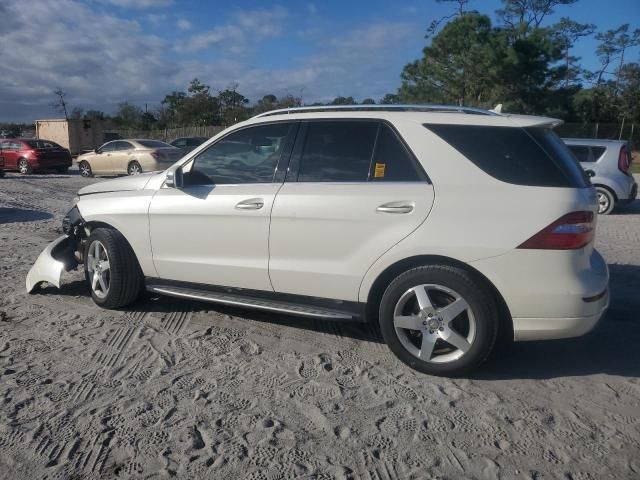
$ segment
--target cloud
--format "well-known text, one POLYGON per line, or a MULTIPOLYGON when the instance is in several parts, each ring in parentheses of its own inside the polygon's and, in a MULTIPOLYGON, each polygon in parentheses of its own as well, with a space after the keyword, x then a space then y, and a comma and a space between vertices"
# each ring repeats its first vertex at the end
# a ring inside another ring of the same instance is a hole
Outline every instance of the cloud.
POLYGON ((287 10, 282 7, 275 7, 271 9, 260 9, 233 13, 231 22, 217 26, 210 30, 193 35, 184 45, 177 46, 179 51, 192 52, 214 47, 220 47, 236 54, 245 51, 249 45, 258 41, 279 36, 282 31, 282 22, 287 16, 287 10))
POLYGON ((330 99, 337 95, 378 98, 397 87, 399 72, 407 60, 397 53, 405 50, 408 42, 416 42, 416 53, 422 40, 420 24, 381 22, 341 30, 329 21, 315 20, 304 38, 296 38, 294 26, 302 26, 299 18, 280 7, 236 12, 225 21, 204 32, 196 33, 183 42, 185 50, 177 54, 171 37, 160 37, 149 33, 150 15, 163 15, 153 19, 164 24, 172 18, 163 14, 127 14, 125 18, 98 10, 76 0, 52 0, 31 3, 29 9, 24 9, 22 0, 1 0, 0 12, 12 21, 10 30, 0 22, 0 66, 0 121, 28 121, 57 115, 49 106, 54 99, 52 92, 58 87, 65 91, 71 108, 98 109, 111 113, 118 103, 125 101, 156 106, 168 91, 183 90, 194 77, 218 90, 236 81, 239 85, 239 91, 253 101, 268 93, 302 95, 306 102, 330 99), (274 67, 259 66, 266 53, 262 48, 264 40, 287 35, 287 41, 304 43, 304 53, 295 56, 279 58, 274 67))
POLYGON ((174 0, 103 0, 104 2, 120 7, 132 9, 140 9, 157 8, 166 7, 170 6, 174 4, 174 0))
POLYGON ((193 27, 192 26, 191 22, 186 19, 180 19, 176 22, 176 26, 181 30, 185 31, 189 30, 193 27))

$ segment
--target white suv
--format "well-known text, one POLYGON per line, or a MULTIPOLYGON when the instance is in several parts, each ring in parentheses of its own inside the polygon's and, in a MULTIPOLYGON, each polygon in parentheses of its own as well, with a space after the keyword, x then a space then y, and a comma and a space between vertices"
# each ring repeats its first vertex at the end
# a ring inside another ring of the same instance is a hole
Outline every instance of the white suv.
POLYGON ((579 336, 591 330, 608 306, 608 267, 593 245, 597 207, 596 194, 579 165, 552 129, 559 121, 540 117, 508 115, 459 107, 421 106, 338 107, 314 107, 268 112, 227 129, 193 151, 164 172, 97 183, 81 189, 76 203, 65 219, 65 235, 47 247, 28 274, 28 291, 44 280, 59 287, 61 272, 83 264, 95 303, 106 308, 118 308, 133 302, 143 288, 160 294, 310 317, 377 322, 390 349, 409 366, 434 375, 462 375, 487 359, 498 338, 526 340, 579 336))

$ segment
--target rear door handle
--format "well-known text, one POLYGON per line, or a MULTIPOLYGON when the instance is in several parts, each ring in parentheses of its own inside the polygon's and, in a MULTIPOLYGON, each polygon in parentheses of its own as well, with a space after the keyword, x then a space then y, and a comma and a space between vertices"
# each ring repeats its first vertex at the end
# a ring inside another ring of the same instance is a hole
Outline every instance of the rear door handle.
POLYGON ((412 212, 415 206, 411 203, 403 202, 390 202, 377 207, 376 211, 382 213, 402 214, 406 214, 412 212))
POLYGON ((235 205, 235 209, 246 210, 256 210, 261 209, 264 205, 264 200, 261 198, 253 198, 242 201, 235 205))

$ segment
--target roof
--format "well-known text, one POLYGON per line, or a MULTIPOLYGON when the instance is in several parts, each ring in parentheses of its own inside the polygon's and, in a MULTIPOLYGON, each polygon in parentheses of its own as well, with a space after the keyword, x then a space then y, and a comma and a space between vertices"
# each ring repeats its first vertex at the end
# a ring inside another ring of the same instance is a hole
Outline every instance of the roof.
POLYGON ((277 110, 263 113, 248 120, 242 124, 264 123, 268 121, 318 119, 352 118, 373 119, 385 119, 391 121, 412 121, 418 123, 434 123, 488 126, 523 127, 539 126, 552 127, 562 124, 561 120, 546 117, 506 114, 468 107, 437 105, 348 105, 346 106, 334 106, 302 107, 277 110))

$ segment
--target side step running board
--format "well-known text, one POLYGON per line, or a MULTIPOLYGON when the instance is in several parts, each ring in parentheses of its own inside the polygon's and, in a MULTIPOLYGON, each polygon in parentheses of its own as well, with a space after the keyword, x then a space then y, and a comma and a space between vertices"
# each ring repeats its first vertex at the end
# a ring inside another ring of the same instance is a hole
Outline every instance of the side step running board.
POLYGON ((175 297, 234 306, 287 314, 299 316, 337 320, 365 321, 360 317, 349 312, 315 306, 309 306, 262 298, 258 298, 238 295, 234 294, 201 290, 170 285, 160 285, 148 284, 146 287, 148 291, 175 297))

